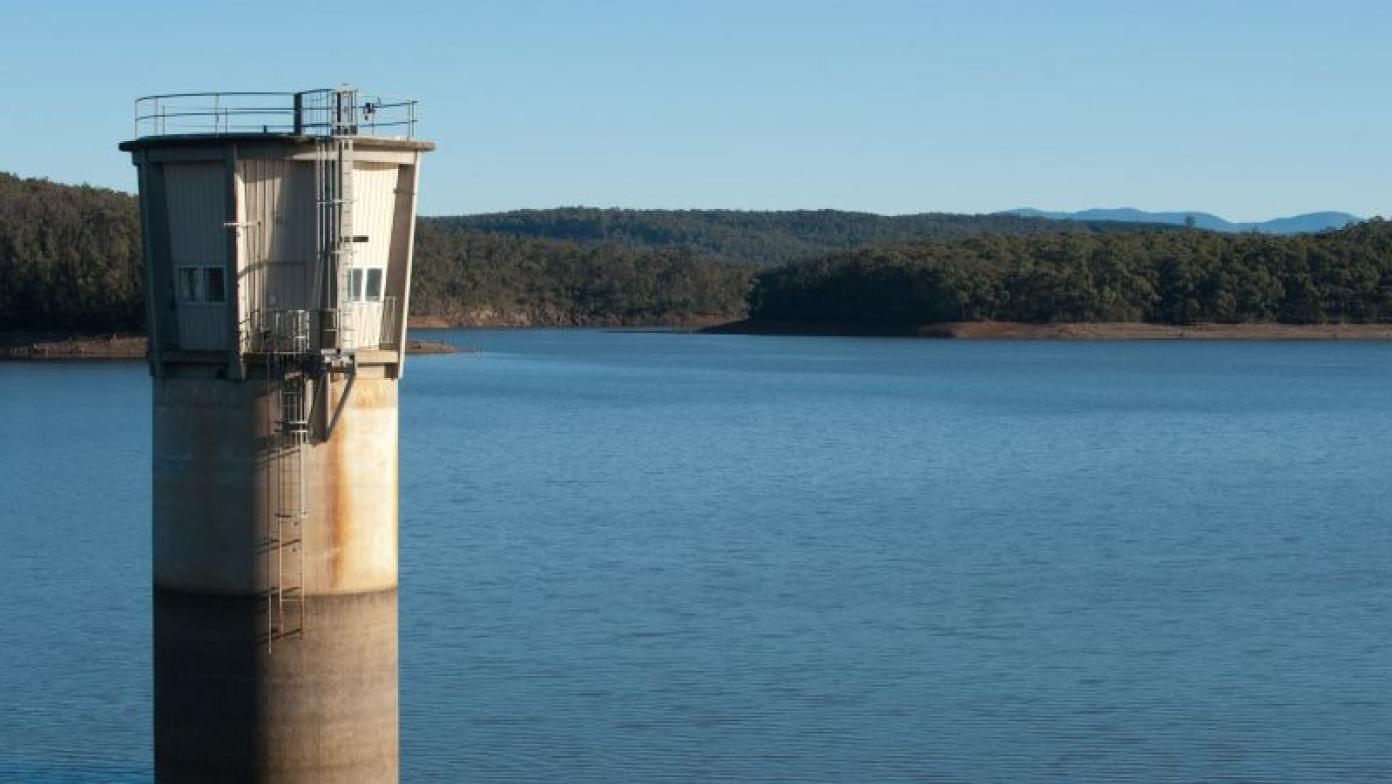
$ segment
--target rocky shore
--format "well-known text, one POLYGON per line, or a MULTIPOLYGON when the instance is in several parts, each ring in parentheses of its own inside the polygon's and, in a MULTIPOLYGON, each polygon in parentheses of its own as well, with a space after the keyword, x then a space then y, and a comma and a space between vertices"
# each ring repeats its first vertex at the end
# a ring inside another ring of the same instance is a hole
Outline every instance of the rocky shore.
POLYGON ((742 320, 704 328, 702 332, 710 334, 918 337, 925 338, 1031 340, 1331 340, 1392 340, 1392 324, 1290 324, 1270 323, 1170 325, 1128 322, 1035 324, 1012 322, 954 322, 920 325, 896 325, 742 320))
POLYGON ((698 329, 728 323, 730 316, 710 315, 670 314, 659 317, 593 317, 562 310, 542 309, 502 310, 491 309, 463 310, 442 314, 410 317, 409 328, 418 329, 477 328, 629 328, 698 329))

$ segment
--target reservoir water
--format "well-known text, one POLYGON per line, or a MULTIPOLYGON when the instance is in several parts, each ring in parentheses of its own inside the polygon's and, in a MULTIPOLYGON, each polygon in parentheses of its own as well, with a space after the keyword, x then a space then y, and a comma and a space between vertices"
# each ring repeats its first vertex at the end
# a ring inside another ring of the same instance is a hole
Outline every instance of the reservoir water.
MULTIPOLYGON (((479 353, 411 358, 401 390, 401 703, 403 780, 412 781, 1207 781, 1340 782, 1392 780, 1392 343, 972 342, 551 331, 456 331, 438 335, 479 353)), ((147 782, 151 775, 149 381, 143 364, 0 364, 0 781, 147 782)))

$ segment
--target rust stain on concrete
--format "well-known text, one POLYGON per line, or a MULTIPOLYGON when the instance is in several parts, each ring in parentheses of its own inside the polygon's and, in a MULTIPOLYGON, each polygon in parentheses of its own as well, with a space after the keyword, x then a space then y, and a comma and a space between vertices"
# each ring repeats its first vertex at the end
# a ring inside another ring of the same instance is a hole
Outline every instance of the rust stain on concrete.
MULTIPOLYGON (((353 500, 351 496, 351 476, 345 475, 345 466, 349 465, 351 421, 351 413, 345 410, 329 445, 328 458, 324 470, 331 500, 326 513, 326 521, 330 527, 331 543, 330 579, 332 589, 340 588, 346 564, 347 550, 351 546, 350 537, 351 516, 353 508, 353 500)), ((337 381, 331 387, 331 397, 335 410, 339 404, 347 382, 337 381)), ((350 398, 348 402, 352 404, 354 400, 350 398)))

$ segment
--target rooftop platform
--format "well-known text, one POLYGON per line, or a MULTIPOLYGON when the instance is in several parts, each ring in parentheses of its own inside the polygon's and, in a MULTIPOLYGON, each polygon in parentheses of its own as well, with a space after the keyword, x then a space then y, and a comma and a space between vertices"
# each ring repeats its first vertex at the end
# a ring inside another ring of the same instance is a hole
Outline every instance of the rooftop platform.
MULTIPOLYGON (((118 144, 118 149, 125 152, 133 152, 152 148, 169 149, 201 147, 229 142, 304 145, 321 141, 324 137, 312 135, 287 133, 218 133, 163 135, 138 137, 118 144)), ((362 151, 382 150, 389 151, 427 152, 436 149, 434 142, 391 137, 359 135, 352 137, 355 149, 362 151)))
POLYGON ((134 100, 134 135, 132 141, 121 144, 124 150, 184 139, 202 141, 212 137, 242 139, 274 137, 296 141, 349 136, 361 141, 379 140, 397 142, 414 141, 418 101, 366 93, 349 86, 289 92, 229 92, 183 93, 147 96, 134 100))

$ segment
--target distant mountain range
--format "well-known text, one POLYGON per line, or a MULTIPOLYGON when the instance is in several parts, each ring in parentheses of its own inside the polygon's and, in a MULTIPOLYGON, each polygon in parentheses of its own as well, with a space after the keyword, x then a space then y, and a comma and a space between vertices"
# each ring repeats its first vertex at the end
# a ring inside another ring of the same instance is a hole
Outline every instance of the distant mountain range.
POLYGON ((1089 222, 1104 221, 1185 225, 1188 218, 1193 217, 1196 228, 1227 232, 1255 232, 1277 234, 1313 233, 1329 229, 1341 229, 1351 223, 1361 222, 1361 218, 1347 213, 1331 211, 1317 212, 1253 223, 1235 223, 1206 212, 1151 212, 1128 208, 1114 209, 1091 209, 1073 212, 1046 211, 1028 208, 1004 211, 1009 215, 1089 222))

